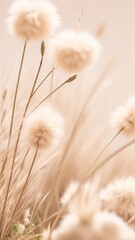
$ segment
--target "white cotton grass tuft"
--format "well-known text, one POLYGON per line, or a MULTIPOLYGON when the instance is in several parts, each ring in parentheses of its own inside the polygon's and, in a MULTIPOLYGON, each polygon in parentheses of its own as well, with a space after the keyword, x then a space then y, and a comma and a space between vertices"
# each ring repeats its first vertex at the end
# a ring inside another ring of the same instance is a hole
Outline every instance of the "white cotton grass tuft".
POLYGON ((64 131, 64 121, 62 116, 50 105, 47 105, 43 108, 41 108, 38 110, 29 115, 25 120, 25 125, 26 139, 29 145, 35 147, 39 146, 38 147, 47 149, 56 146, 63 135, 64 131))
POLYGON ((33 39, 40 38, 42 39, 46 37, 51 34, 53 34, 59 25, 60 21, 59 16, 58 16, 56 7, 50 2, 45 0, 17 0, 15 1, 14 1, 9 10, 10 15, 8 19, 8 28, 10 33, 16 36, 21 37, 25 39, 33 39))
POLYGON ((18 224, 18 229, 17 230, 18 234, 19 234, 23 235, 25 231, 25 226, 22 224, 18 224))
POLYGON ((25 226, 28 226, 26 225, 30 224, 30 209, 28 209, 24 212, 23 221, 25 226))
POLYGON ((76 181, 72 181, 67 188, 62 197, 60 201, 63 206, 66 205, 75 193, 77 191, 79 184, 80 183, 76 181))
POLYGON ((111 121, 111 123, 119 132, 122 128, 126 134, 130 134, 135 133, 135 96, 131 96, 133 97, 130 97, 126 105, 124 106, 118 107, 116 111, 113 113, 111 121))
POLYGON ((41 240, 50 240, 50 230, 49 229, 45 229, 42 234, 41 236, 41 240))
POLYGON ((93 224, 92 235, 92 240, 125 240, 129 239, 131 240, 135 239, 135 232, 131 229, 128 226, 123 220, 113 213, 109 213, 104 211, 99 211, 95 216, 93 224))
MULTIPOLYGON (((71 240, 77 239, 80 240, 88 240, 86 239, 95 240, 129 240, 127 239, 134 240, 135 238, 135 232, 127 226, 127 224, 122 221, 116 214, 100 211, 93 216, 92 221, 86 223, 82 222, 80 218, 78 216, 71 214, 67 214, 62 220, 58 226, 52 233, 51 240, 64 240, 62 239, 71 240)), ((46 238, 42 239, 46 240, 46 238)))
POLYGON ((64 198, 67 209, 70 213, 80 217, 83 222, 89 222, 92 218, 95 213, 100 209, 100 203, 98 199, 97 198, 96 192, 97 190, 97 184, 93 183, 91 183, 89 181, 82 185, 76 183, 72 184, 74 185, 70 184, 65 193, 67 197, 64 198), (91 215, 91 219, 90 217, 91 215))
POLYGON ((100 192, 100 198, 102 202, 102 205, 103 209, 114 212, 135 228, 135 178, 131 177, 127 177, 129 178, 123 178, 116 180, 111 183, 105 188, 100 192))
POLYGON ((94 240, 128 240, 126 239, 135 240, 135 233, 119 216, 114 213, 111 213, 107 211, 102 211, 99 204, 99 200, 96 195, 94 195, 95 188, 93 183, 88 182, 83 185, 79 185, 79 190, 77 184, 73 182, 73 186, 71 183, 67 189, 73 197, 72 191, 69 189, 73 190, 77 189, 77 193, 75 197, 71 198, 71 204, 69 208, 67 208, 67 214, 65 214, 59 224, 56 228, 52 233, 51 237, 47 239, 45 233, 45 237, 41 240, 64 240, 62 239, 71 240, 76 239, 81 240, 85 240, 89 239, 94 240))
POLYGON ((93 66, 93 64, 97 61, 99 54, 100 50, 100 46, 97 39, 94 36, 87 32, 64 31, 63 31, 56 36, 52 42, 52 47, 53 51, 52 52, 55 63, 56 64, 62 69, 65 71, 70 72, 78 72, 85 69, 87 67, 93 66))

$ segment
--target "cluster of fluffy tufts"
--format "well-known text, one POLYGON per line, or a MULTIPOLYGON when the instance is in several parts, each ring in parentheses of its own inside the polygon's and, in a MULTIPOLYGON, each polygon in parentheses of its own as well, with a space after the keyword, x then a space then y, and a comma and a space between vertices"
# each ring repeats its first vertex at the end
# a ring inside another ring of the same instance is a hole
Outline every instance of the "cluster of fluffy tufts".
POLYGON ((127 178, 123 178, 116 180, 108 185, 105 189, 102 190, 100 194, 100 198, 102 202, 102 205, 103 209, 114 212, 121 217, 127 222, 135 228, 135 190, 134 192, 135 186, 135 179, 131 177, 127 178))
POLYGON ((66 192, 71 203, 69 208, 67 208, 67 214, 63 218, 57 227, 52 233, 51 236, 47 230, 45 230, 42 236, 42 240, 72 240, 76 239, 81 240, 88 240, 86 239, 95 240, 128 240, 126 239, 135 240, 135 233, 119 216, 114 213, 109 213, 111 212, 101 210, 99 206, 98 200, 95 201, 95 197, 94 192, 94 185, 88 182, 83 185, 79 185, 76 183, 71 184, 68 188, 66 192), (75 197, 73 197, 73 188, 76 192, 75 197), (71 198, 69 198, 70 192, 71 194, 71 198))
MULTIPOLYGON (((51 240, 64 240, 64 239, 68 240, 72 240, 76 239, 81 240, 88 240, 86 239, 95 240, 126 240, 128 239, 133 240, 135 239, 135 235, 134 231, 127 226, 119 217, 112 213, 104 212, 100 211, 96 213, 97 214, 93 217, 92 221, 86 223, 82 222, 80 218, 78 216, 69 214, 70 215, 66 215, 64 219, 62 220, 60 224, 54 232, 52 233, 51 240)), ((43 239, 46 240, 48 239, 43 239)))
POLYGON ((126 105, 124 106, 118 107, 118 109, 113 113, 111 122, 113 126, 114 126, 119 130, 123 129, 127 134, 135 133, 135 97, 133 96, 134 97, 130 97, 126 105))
POLYGON ((14 35, 27 39, 31 39, 40 38, 42 39, 47 36, 53 33, 59 25, 60 21, 59 16, 58 16, 56 7, 51 3, 45 0, 16 0, 12 5, 9 11, 10 15, 8 19, 8 24, 9 32, 14 35))
POLYGON ((56 112, 50 105, 46 105, 44 108, 40 108, 40 109, 34 112, 29 116, 25 119, 25 126, 26 138, 30 146, 39 147, 48 149, 49 148, 56 145, 59 141, 60 139, 63 135, 64 126, 64 122, 63 117, 56 112))
POLYGON ((55 37, 55 38, 52 43, 53 47, 53 55, 55 63, 64 70, 70 72, 77 72, 82 70, 86 67, 89 66, 93 66, 93 65, 96 61, 98 57, 100 48, 99 44, 96 38, 90 34, 86 32, 65 31, 60 33, 55 37))

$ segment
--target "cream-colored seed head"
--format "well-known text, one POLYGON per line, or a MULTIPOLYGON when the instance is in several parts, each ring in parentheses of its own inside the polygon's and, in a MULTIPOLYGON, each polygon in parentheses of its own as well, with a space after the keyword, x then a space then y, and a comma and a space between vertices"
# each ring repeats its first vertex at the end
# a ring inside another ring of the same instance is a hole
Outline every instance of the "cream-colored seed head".
POLYGON ((135 97, 130 97, 126 105, 124 106, 118 107, 117 110, 113 113, 111 121, 112 125, 117 128, 118 131, 122 129, 123 129, 126 134, 134 134, 135 132, 135 97))
POLYGON ((99 54, 100 46, 98 42, 95 37, 94 37, 90 34, 86 32, 65 31, 60 33, 55 37, 55 38, 52 43, 53 49, 53 55, 55 63, 64 70, 70 72, 78 72, 84 69, 89 66, 93 66, 97 59, 99 54))
POLYGON ((42 234, 41 239, 42 240, 50 240, 50 235, 51 237, 50 231, 47 229, 45 229, 42 234))
POLYGON ((8 24, 9 32, 14 35, 21 37, 25 39, 31 39, 40 38, 42 39, 51 34, 53 34, 59 25, 60 22, 56 7, 51 3, 49 1, 43 0, 16 0, 12 5, 9 11, 10 15, 8 19, 8 24))
POLYGON ((100 192, 100 198, 102 202, 102 206, 104 210, 105 209, 114 212, 118 215, 123 218, 124 221, 129 222, 135 229, 135 217, 134 219, 135 213, 135 190, 134 192, 135 186, 135 178, 130 177, 128 178, 123 178, 116 180, 110 184, 100 192), (130 221, 131 219, 131 223, 130 221))
POLYGON ((63 134, 64 125, 64 121, 62 116, 55 111, 51 106, 48 105, 34 112, 29 116, 25 119, 25 126, 26 138, 28 142, 29 145, 32 146, 36 147, 38 144, 38 147, 47 149, 56 145, 59 141, 63 134))
POLYGON ((56 229, 52 233, 51 240, 76 240, 74 239, 82 240, 88 240, 86 239, 95 240, 129 240, 127 239, 134 240, 135 238, 135 233, 119 216, 114 213, 109 213, 111 212, 101 210, 100 206, 98 202, 97 196, 93 195, 95 190, 95 185, 89 182, 87 182, 79 188, 75 197, 76 198, 71 198, 71 206, 67 209, 67 213, 60 222, 56 229))
POLYGON ((51 240, 76 240, 74 239, 83 240, 88 240, 86 239, 95 240, 129 240, 127 239, 133 240, 135 239, 135 235, 134 231, 127 226, 118 216, 112 213, 105 212, 99 211, 93 217, 92 221, 86 223, 82 222, 80 218, 78 216, 71 214, 65 216, 59 225, 53 233, 52 232, 51 240))
POLYGON ((72 181, 67 188, 63 195, 61 199, 61 203, 63 206, 66 205, 73 196, 77 190, 78 186, 79 186, 79 182, 75 181, 72 181))

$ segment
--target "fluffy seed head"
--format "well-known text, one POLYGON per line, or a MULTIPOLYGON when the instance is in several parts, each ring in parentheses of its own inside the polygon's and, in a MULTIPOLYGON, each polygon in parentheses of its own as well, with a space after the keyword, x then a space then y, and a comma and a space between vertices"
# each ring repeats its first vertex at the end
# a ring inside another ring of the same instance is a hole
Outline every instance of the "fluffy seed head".
POLYGON ((119 130, 123 129, 126 132, 124 133, 130 134, 135 132, 135 97, 130 97, 126 105, 124 106, 118 107, 118 109, 113 113, 111 122, 113 126, 114 126, 119 130))
POLYGON ((70 72, 77 72, 83 70, 85 67, 93 65, 97 59, 99 52, 100 49, 98 41, 90 34, 86 32, 79 32, 77 33, 73 31, 66 31, 58 34, 53 41, 53 56, 56 63, 57 64, 64 70, 70 72))
POLYGON ((25 226, 27 226, 30 222, 30 209, 28 209, 24 212, 23 221, 25 226))
POLYGON ((60 224, 57 228, 52 234, 51 240, 64 240, 64 239, 68 240, 72 240, 76 239, 81 240, 88 240, 86 239, 95 240, 126 240, 131 239, 129 240, 134 240, 135 236, 135 233, 116 215, 112 213, 104 212, 100 211, 96 213, 97 214, 93 217, 93 221, 88 224, 81 223, 81 219, 74 215, 66 215, 63 219, 60 224))
POLYGON ((42 240, 50 240, 50 233, 49 229, 45 229, 42 234, 41 239, 42 240))
POLYGON ((101 191, 100 196, 102 203, 103 210, 104 209, 106 209, 110 211, 114 212, 118 215, 124 219, 124 221, 129 222, 135 229, 135 217, 134 219, 135 213, 135 179, 131 177, 127 178, 123 178, 116 180, 108 185, 106 188, 101 191), (131 223, 130 221, 131 219, 131 223))
POLYGON ((45 0, 16 0, 12 5, 9 11, 10 15, 8 19, 8 24, 9 32, 14 35, 17 36, 27 39, 33 38, 31 39, 39 38, 43 39, 45 37, 51 34, 55 31, 59 24, 59 18, 57 14, 57 10, 53 4, 45 0))
POLYGON ((79 182, 75 181, 72 181, 69 185, 65 192, 64 193, 61 199, 61 203, 63 206, 67 204, 68 202, 72 197, 75 193, 79 185, 79 182))
POLYGON ((38 147, 46 148, 46 149, 56 145, 59 141, 61 137, 63 134, 63 127, 64 123, 63 118, 50 106, 48 105, 36 111, 26 118, 25 123, 25 130, 28 143, 31 146, 35 146, 35 148, 38 144, 38 147))
POLYGON ((18 224, 18 232, 19 234, 23 234, 25 230, 25 226, 22 224, 18 224))
POLYGON ((92 221, 93 215, 97 212, 100 207, 100 204, 97 198, 96 193, 97 189, 97 185, 94 183, 86 182, 86 183, 82 185, 78 185, 78 183, 74 183, 74 185, 70 185, 65 193, 69 199, 64 199, 65 200, 67 200, 67 202, 65 201, 65 203, 68 203, 67 206, 67 210, 72 214, 76 215, 80 218, 83 223, 86 223, 92 221), (69 192, 69 196, 68 194, 69 192), (69 200, 69 202, 68 201, 69 200))

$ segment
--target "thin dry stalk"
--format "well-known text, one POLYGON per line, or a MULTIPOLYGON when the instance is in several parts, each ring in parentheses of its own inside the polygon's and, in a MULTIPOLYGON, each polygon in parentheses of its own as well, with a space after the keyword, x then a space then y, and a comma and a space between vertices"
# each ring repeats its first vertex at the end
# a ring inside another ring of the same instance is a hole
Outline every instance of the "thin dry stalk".
MULTIPOLYGON (((39 187, 43 182, 47 181, 45 176, 45 179, 44 179, 36 186, 32 192, 28 197, 24 203, 23 205, 22 205, 17 217, 16 216, 16 220, 19 216, 20 214, 21 216, 21 210, 22 212, 25 207, 27 203, 33 194, 34 192, 37 188, 38 187, 39 189, 39 187)), ((52 157, 53 158, 57 155, 55 154, 49 158, 43 166, 40 167, 42 168, 47 167, 50 162, 51 159, 52 161, 52 157)), ((37 170, 36 173, 33 175, 28 184, 27 187, 28 189, 28 187, 32 182, 37 173, 37 170)), ((38 167, 38 172, 40 170, 38 167)), ((24 193, 23 196, 25 193, 24 191, 24 193)))
POLYGON ((28 116, 30 114, 35 110, 44 102, 51 96, 66 84, 71 82, 75 80, 77 76, 78 75, 73 75, 73 76, 69 78, 65 81, 52 92, 43 99, 29 114, 28 112, 28 116))
MULTIPOLYGON (((32 94, 34 90, 36 83, 38 79, 39 74, 43 63, 44 51, 43 49, 42 51, 42 46, 43 42, 41 45, 41 58, 37 73, 34 83, 32 87, 32 89, 27 103, 24 111, 23 118, 25 117, 26 113, 30 103, 32 96, 32 94)), ((13 157, 12 167, 10 176, 10 180, 8 186, 7 192, 9 192, 12 179, 14 166, 15 161, 16 157, 16 155, 19 143, 20 138, 23 125, 23 121, 22 119, 21 125, 19 129, 18 135, 17 138, 14 152, 13 157)), ((5 208, 7 203, 8 193, 7 193, 5 202, 4 207, 3 213, 4 211, 5 213, 5 208)), ((24 52, 25 54, 26 43, 28 42, 25 42, 24 52)), ((23 55, 23 60, 24 58, 24 53, 23 55)), ((12 137, 8 138, 11 139, 11 138, 12 137)), ((3 222, 3 217, 2 220, 3 222)), ((22 62, 23 64, 23 61, 22 62)), ((18 87, 17 88, 18 90, 18 87)), ((7 159, 6 160, 7 162, 7 159)))
POLYGON ((46 176, 45 179, 42 180, 33 190, 29 195, 21 207, 19 211, 17 216, 16 216, 15 220, 18 219, 19 215, 20 217, 24 211, 24 210, 26 207, 28 202, 33 195, 33 194, 41 185, 43 183, 46 181, 46 176))
POLYGON ((24 46, 22 54, 20 66, 17 80, 15 92, 13 103, 13 105, 11 117, 10 128, 9 132, 9 136, 8 141, 6 154, 5 159, 3 163, 3 164, 0 175, 2 174, 5 168, 8 158, 8 154, 10 146, 11 138, 12 134, 13 126, 15 111, 16 104, 18 92, 20 81, 21 74, 23 65, 24 59, 25 54, 27 45, 27 40, 25 40, 24 46))
MULTIPOLYGON (((51 80, 50 89, 50 93, 54 92, 53 91, 53 87, 54 75, 54 65, 52 69, 51 80)), ((50 97, 50 102, 51 100, 51 98, 52 94, 50 97)))
MULTIPOLYGON (((78 128, 80 124, 81 123, 86 111, 88 103, 89 102, 91 101, 97 92, 99 88, 103 82, 105 80, 109 70, 110 70, 110 68, 114 62, 115 59, 113 57, 103 72, 97 80, 94 85, 90 93, 86 99, 84 106, 81 111, 77 120, 74 125, 74 127, 72 131, 68 141, 66 147, 59 163, 59 166, 57 174, 55 183, 55 187, 54 190, 57 190, 59 184, 60 178, 61 173, 65 162, 65 156, 66 156, 71 145, 71 143, 76 135, 78 128)), ((55 219, 52 229, 56 226, 61 216, 61 213, 58 217, 57 215, 57 219, 55 219)), ((56 197, 58 198, 57 194, 59 194, 56 191, 56 197)))
POLYGON ((114 136, 107 144, 101 152, 94 161, 93 163, 92 161, 92 165, 89 167, 93 168, 93 167, 102 156, 108 148, 113 142, 120 134, 123 130, 123 128, 117 132, 114 136))
POLYGON ((34 165, 38 152, 39 148, 37 144, 37 147, 32 161, 31 166, 29 171, 24 185, 18 200, 16 204, 15 208, 12 215, 11 219, 13 219, 17 209, 22 197, 27 185, 31 174, 33 169, 34 165))
POLYGON ((13 159, 17 157, 16 156, 17 151, 20 138, 23 125, 23 120, 25 117, 29 106, 31 101, 33 92, 37 82, 41 69, 43 62, 44 55, 44 51, 45 47, 44 46, 44 42, 42 42, 41 47, 41 57, 38 69, 35 80, 34 81, 30 94, 29 98, 26 105, 23 115, 22 120, 18 133, 16 144, 14 154, 13 159))
POLYGON ((32 97, 33 97, 38 90, 42 85, 55 70, 56 68, 55 66, 46 76, 41 82, 35 89, 33 92, 32 97))
MULTIPOLYGON (((34 229, 35 231, 41 226, 45 223, 52 219, 52 218, 57 217, 57 215, 61 214, 61 211, 63 214, 63 210, 64 209, 60 210, 51 215, 50 217, 46 218, 46 219, 36 226, 35 227, 34 229)), ((30 233, 30 232, 29 230, 25 236, 26 238, 30 233)), ((19 240, 21 240, 25 237, 20 237, 19 240)))
POLYGON ((35 217, 38 212, 38 210, 39 210, 41 206, 47 198, 50 192, 51 191, 48 191, 38 204, 39 205, 35 207, 37 208, 33 209, 33 213, 31 219, 31 224, 33 222, 35 217))
POLYGON ((135 144, 135 139, 133 140, 121 147, 115 151, 110 155, 103 161, 91 172, 88 171, 88 172, 84 180, 85 181, 86 181, 91 177, 99 170, 102 168, 100 167, 102 167, 114 157, 121 152, 134 144, 135 144))
MULTIPOLYGON (((65 158, 70 148, 71 144, 73 141, 78 131, 80 124, 81 124, 86 111, 87 110, 88 102, 92 101, 92 100, 100 87, 103 83, 106 78, 107 75, 110 68, 114 62, 114 57, 109 63, 101 75, 95 82, 94 86, 93 86, 91 91, 90 92, 90 93, 86 99, 83 107, 82 108, 76 121, 74 124, 74 126, 68 140, 64 151, 62 155, 61 159, 59 163, 59 167, 56 179, 58 178, 59 180, 60 176, 61 171, 62 173, 62 169, 65 159, 65 158)), ((55 183, 55 187, 56 189, 56 185, 55 183)), ((57 180, 58 182, 60 181, 58 180, 57 180)))
POLYGON ((97 30, 95 34, 97 38, 100 38, 104 33, 106 29, 106 24, 104 22, 97 30))
POLYGON ((1 115, 0 122, 1 128, 0 135, 4 133, 4 121, 6 116, 7 110, 6 106, 7 94, 8 90, 9 89, 5 88, 2 95, 2 99, 0 100, 2 100, 1 105, 1 115))
MULTIPOLYGON (((8 157, 8 153, 10 146, 11 139, 13 127, 14 117, 16 104, 18 92, 20 80, 20 79, 23 65, 25 53, 26 52, 27 40, 25 40, 24 46, 23 50, 22 55, 20 66, 17 80, 15 92, 13 103, 12 113, 11 117, 10 128, 8 142, 7 148, 6 155, 2 168, 0 176, 2 174, 5 168, 8 157)), ((3 220, 6 209, 7 202, 8 198, 8 196, 10 189, 11 182, 13 173, 14 165, 14 160, 13 158, 11 169, 9 180, 5 197, 5 200, 3 208, 0 222, 0 226, 2 227, 3 220)), ((1 233, 0 235, 1 237, 1 233)))
MULTIPOLYGON (((80 116, 77 120, 76 124, 74 126, 73 130, 71 134, 71 136, 66 147, 66 151, 64 151, 63 157, 62 157, 59 165, 60 165, 59 171, 56 178, 57 179, 56 182, 58 183, 60 179, 60 174, 62 170, 62 166, 64 162, 65 154, 66 156, 67 152, 70 147, 71 141, 73 141, 73 139, 75 135, 76 131, 78 128, 75 126, 79 126, 80 123, 82 119, 81 119, 84 114, 86 110, 87 109, 83 108, 80 115, 78 116, 80 116)), ((95 95, 95 94, 99 88, 101 84, 105 78, 108 72, 108 71, 112 65, 115 59, 113 58, 110 62, 109 64, 103 73, 99 78, 94 85, 90 95, 88 97, 86 101, 86 103, 92 99, 95 95)), ((103 151, 101 152, 103 152, 102 155, 111 143, 123 129, 120 132, 115 135, 107 145, 103 151)), ((61 214, 56 218, 54 223, 52 229, 54 229, 58 222, 61 216, 61 214)), ((55 187, 56 189, 56 185, 55 183, 55 187)))
POLYGON ((84 16, 84 11, 85 10, 81 9, 79 14, 77 24, 75 28, 77 33, 78 32, 79 32, 81 27, 81 23, 84 16))

